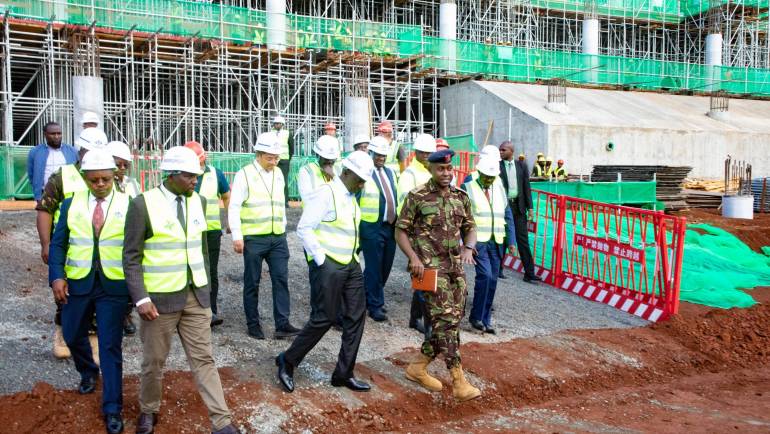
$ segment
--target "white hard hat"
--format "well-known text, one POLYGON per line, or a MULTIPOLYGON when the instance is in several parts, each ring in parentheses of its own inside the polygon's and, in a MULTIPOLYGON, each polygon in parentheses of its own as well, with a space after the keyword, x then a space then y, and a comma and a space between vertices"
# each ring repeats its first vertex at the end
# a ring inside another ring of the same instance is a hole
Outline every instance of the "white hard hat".
POLYGON ((390 149, 390 145, 384 137, 380 136, 376 136, 371 139, 368 150, 373 152, 379 155, 388 156, 390 149))
POLYGON ((481 158, 476 165, 476 169, 481 173, 488 176, 499 176, 500 172, 499 161, 491 156, 486 156, 481 158))
POLYGON ((254 146, 254 150, 258 152, 262 152, 276 155, 280 155, 282 152, 278 144, 278 138, 276 134, 272 132, 266 132, 268 133, 263 133, 258 136, 257 142, 254 146))
POLYGON ((107 144, 105 149, 114 157, 120 158, 124 160, 131 161, 133 160, 133 157, 128 146, 124 143, 119 141, 112 141, 107 144))
POLYGON ((414 142, 413 147, 416 151, 428 152, 431 153, 436 152, 436 143, 435 139, 431 135, 423 133, 423 134, 418 135, 414 142))
POLYGON ((273 124, 279 123, 284 124, 286 123, 285 118, 279 115, 276 115, 273 119, 273 124))
POLYGON ((354 151, 342 161, 342 165, 352 171, 364 181, 369 182, 372 180, 371 176, 374 169, 374 165, 372 160, 367 153, 360 151, 354 151))
POLYGON ((479 160, 487 157, 491 158, 496 159, 497 162, 501 161, 500 152, 498 147, 492 145, 488 145, 483 147, 479 155, 479 160))
POLYGON ((80 165, 80 170, 83 171, 108 170, 114 170, 116 167, 112 154, 103 149, 95 149, 88 152, 83 158, 80 165))
POLYGON ((176 146, 167 150, 164 154, 159 168, 163 171, 179 171, 199 175, 203 173, 203 171, 200 167, 200 163, 198 157, 193 150, 183 146, 176 146))
POLYGON ((93 123, 100 124, 100 122, 99 118, 97 114, 89 111, 90 112, 84 112, 81 119, 81 125, 87 123, 93 123))
POLYGON ((370 143, 371 145, 371 141, 369 136, 364 134, 358 134, 360 135, 356 135, 354 139, 353 144, 356 145, 363 143, 370 143))
POLYGON ((104 148, 107 144, 108 140, 105 133, 100 128, 91 127, 82 130, 76 141, 76 146, 78 150, 84 148, 90 151, 92 150, 104 148))
POLYGON ((335 137, 326 135, 322 135, 316 142, 313 147, 313 152, 317 154, 323 158, 329 160, 336 160, 340 157, 339 140, 335 137))

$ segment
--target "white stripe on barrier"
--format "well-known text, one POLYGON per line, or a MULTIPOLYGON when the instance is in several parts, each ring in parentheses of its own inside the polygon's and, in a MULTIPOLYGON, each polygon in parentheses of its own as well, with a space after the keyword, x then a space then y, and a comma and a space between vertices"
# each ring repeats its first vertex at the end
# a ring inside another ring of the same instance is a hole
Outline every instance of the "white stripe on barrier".
POLYGON ((603 303, 605 298, 608 293, 606 290, 601 290, 595 300, 598 302, 603 303))
POLYGON ((613 307, 615 307, 618 302, 621 298, 619 295, 615 294, 611 297, 610 302, 606 303, 613 307))
POLYGON ((581 288, 584 286, 584 283, 580 281, 578 281, 573 289, 574 294, 575 293, 579 293, 581 288))
POLYGON ((628 312, 632 306, 634 302, 634 301, 630 299, 626 299, 621 308, 622 311, 628 312))
POLYGON ((549 271, 544 269, 544 271, 543 269, 540 277, 544 282, 548 277, 549 275, 549 271))
POLYGON ((573 279, 568 277, 569 278, 566 278, 562 285, 562 289, 566 289, 565 290, 569 289, 571 284, 573 281, 573 279))
POLYGON ((655 308, 649 316, 648 319, 649 320, 653 322, 657 322, 657 321, 661 316, 663 314, 663 310, 655 308))
POLYGON ((595 286, 591 285, 585 293, 584 296, 589 299, 594 292, 596 288, 595 286))
POLYGON ((521 261, 518 259, 517 259, 514 264, 513 267, 514 269, 518 269, 521 264, 521 261))
POLYGON ((643 303, 641 303, 634 312, 633 314, 637 316, 643 317, 644 313, 645 313, 649 306, 643 303))

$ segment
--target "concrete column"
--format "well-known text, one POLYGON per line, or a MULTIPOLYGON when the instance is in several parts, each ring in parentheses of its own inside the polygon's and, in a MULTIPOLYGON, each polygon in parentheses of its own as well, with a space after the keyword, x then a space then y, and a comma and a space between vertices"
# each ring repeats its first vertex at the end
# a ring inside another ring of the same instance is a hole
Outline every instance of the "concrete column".
POLYGON ((582 66, 585 70, 583 75, 584 81, 591 83, 597 83, 598 79, 598 72, 597 68, 599 64, 598 53, 599 55, 599 21, 595 18, 588 18, 583 21, 582 26, 583 33, 582 38, 582 53, 588 55, 584 57, 585 61, 582 66))
POLYGON ((455 71, 456 67, 456 46, 455 41, 457 37, 457 6, 454 0, 442 0, 440 5, 439 16, 439 33, 441 48, 441 55, 442 59, 441 66, 443 70, 455 71))
POLYGON ((371 116, 370 112, 369 99, 365 97, 358 97, 346 96, 344 99, 345 125, 344 146, 344 150, 348 152, 353 150, 353 143, 357 135, 366 135, 371 137, 371 116))
POLYGON ((705 58, 707 78, 707 90, 715 91, 720 89, 720 68, 717 67, 722 65, 723 43, 723 37, 721 33, 713 33, 706 36, 705 45, 705 58))
POLYGON ((93 112, 97 114, 99 118, 99 128, 106 131, 104 120, 104 89, 102 77, 84 76, 72 76, 73 103, 73 140, 78 137, 82 129, 82 125, 80 121, 84 112, 93 112))
POLYGON ((267 0, 266 4, 267 18, 267 43, 268 49, 282 51, 286 49, 286 31, 287 27, 286 12, 286 0, 267 0))

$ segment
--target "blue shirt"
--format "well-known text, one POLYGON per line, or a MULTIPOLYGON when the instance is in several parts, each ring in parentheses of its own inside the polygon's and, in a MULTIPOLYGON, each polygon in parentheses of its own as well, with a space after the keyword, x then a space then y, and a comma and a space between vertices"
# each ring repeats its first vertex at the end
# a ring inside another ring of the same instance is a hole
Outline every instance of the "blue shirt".
MULTIPOLYGON (((37 145, 30 150, 27 160, 27 175, 32 187, 33 194, 35 201, 40 201, 44 187, 44 177, 46 165, 49 153, 49 146, 44 143, 37 145)), ((78 152, 73 146, 62 143, 60 148, 67 164, 72 164, 78 162, 78 152)))

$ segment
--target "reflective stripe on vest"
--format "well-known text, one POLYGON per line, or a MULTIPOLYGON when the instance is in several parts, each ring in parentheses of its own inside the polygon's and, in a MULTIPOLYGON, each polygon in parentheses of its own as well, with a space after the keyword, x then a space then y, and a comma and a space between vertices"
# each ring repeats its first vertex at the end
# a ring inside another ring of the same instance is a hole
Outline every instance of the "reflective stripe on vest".
MULTIPOLYGON (((69 164, 61 167, 62 190, 64 199, 71 197, 77 192, 88 191, 88 187, 75 164, 69 164)), ((53 228, 55 228, 59 217, 62 200, 59 204, 54 214, 53 223, 53 228)))
POLYGON ((494 241, 499 244, 504 243, 505 231, 505 210, 507 203, 503 186, 501 182, 496 179, 490 188, 490 200, 487 199, 483 189, 476 180, 469 181, 465 184, 472 206, 473 217, 476 224, 477 242, 488 242, 494 235, 494 241))
MULTIPOLYGON (((75 192, 68 213, 67 224, 69 231, 69 243, 64 270, 68 279, 81 279, 86 277, 93 267, 94 247, 94 237, 91 211, 89 209, 89 192, 75 192)), ((121 280, 125 279, 122 264, 122 259, 125 219, 130 199, 127 194, 115 191, 109 203, 103 203, 102 208, 105 214, 105 220, 98 239, 99 262, 105 276, 112 280, 121 280)))
POLYGON ((373 223, 377 221, 379 217, 380 205, 380 191, 375 181, 374 180, 365 183, 361 196, 359 204, 361 213, 361 220, 367 222, 373 223))
POLYGON ((542 171, 544 170, 539 164, 535 164, 534 168, 534 172, 536 177, 542 177, 544 172, 542 171))
POLYGON ((282 177, 277 169, 272 169, 270 178, 264 179, 255 166, 256 162, 245 166, 242 170, 248 186, 248 197, 242 205, 240 213, 242 235, 267 235, 272 234, 279 235, 285 233, 285 225, 284 221, 285 211, 284 184, 282 177), (271 185, 270 191, 267 182, 271 185))
POLYGON ((209 170, 203 174, 201 181, 201 185, 198 193, 206 199, 206 210, 207 230, 221 230, 220 212, 218 190, 218 181, 216 171, 213 166, 208 166, 209 170))
POLYGON ((397 187, 398 193, 398 199, 397 214, 400 214, 404 201, 409 192, 418 187, 428 182, 432 178, 430 173, 419 161, 414 160, 410 166, 403 172, 399 178, 397 187))
POLYGON ((144 283, 148 293, 170 293, 183 290, 188 282, 188 265, 192 272, 192 281, 196 287, 205 286, 208 282, 202 248, 202 235, 206 228, 206 221, 199 194, 195 193, 186 198, 186 220, 187 232, 185 233, 176 216, 172 213, 165 195, 158 187, 141 194, 144 198, 149 215, 153 236, 145 241, 144 252, 142 263, 144 283))
MULTIPOLYGON (((359 261, 357 252, 359 244, 358 230, 361 218, 361 211, 354 197, 338 194, 331 185, 328 185, 332 193, 335 210, 335 221, 322 221, 314 231, 316 238, 328 257, 341 264, 348 264, 352 261, 359 261)), ((308 254, 308 261, 313 260, 308 254)))
POLYGON ((290 157, 290 151, 288 143, 289 141, 289 133, 287 129, 282 129, 278 131, 274 130, 273 131, 277 136, 278 140, 278 144, 281 146, 281 150, 280 159, 284 159, 288 160, 290 157))

